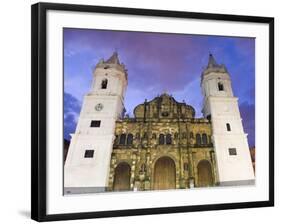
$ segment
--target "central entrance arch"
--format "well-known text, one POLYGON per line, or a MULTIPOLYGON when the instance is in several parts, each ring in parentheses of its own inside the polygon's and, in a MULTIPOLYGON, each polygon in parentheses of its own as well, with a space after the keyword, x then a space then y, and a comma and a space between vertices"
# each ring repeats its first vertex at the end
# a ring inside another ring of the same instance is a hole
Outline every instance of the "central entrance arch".
POLYGON ((118 165, 115 169, 114 181, 113 186, 113 190, 116 191, 126 191, 130 190, 130 177, 131 169, 128 163, 123 162, 119 164, 118 165))
POLYGON ((156 162, 154 166, 154 178, 153 189, 155 190, 174 189, 176 188, 176 169, 174 161, 169 157, 165 156, 160 158, 156 161, 156 162))

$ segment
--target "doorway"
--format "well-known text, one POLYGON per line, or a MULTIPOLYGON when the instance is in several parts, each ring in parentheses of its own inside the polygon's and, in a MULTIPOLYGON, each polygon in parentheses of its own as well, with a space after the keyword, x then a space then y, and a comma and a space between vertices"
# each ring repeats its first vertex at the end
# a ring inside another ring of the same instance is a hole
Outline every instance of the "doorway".
POLYGON ((123 162, 119 164, 118 164, 116 168, 115 169, 114 181, 113 186, 113 190, 116 191, 126 191, 130 190, 130 177, 131 169, 128 163, 123 162))
POLYGON ((165 157, 167 156, 163 157, 162 157, 157 160, 154 167, 154 190, 174 189, 176 188, 176 169, 174 161, 169 157, 165 157))

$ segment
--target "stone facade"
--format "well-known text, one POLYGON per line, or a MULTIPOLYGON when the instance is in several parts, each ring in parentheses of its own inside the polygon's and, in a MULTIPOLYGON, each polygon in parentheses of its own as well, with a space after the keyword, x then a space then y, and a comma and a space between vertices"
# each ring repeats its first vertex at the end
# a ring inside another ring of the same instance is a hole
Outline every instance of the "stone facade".
MULTIPOLYGON (((214 186, 217 182, 216 165, 213 146, 211 139, 211 124, 209 120, 202 118, 194 118, 195 111, 191 106, 184 103, 179 103, 171 96, 165 93, 149 102, 145 101, 144 103, 137 106, 134 111, 134 118, 129 118, 119 119, 116 123, 115 134, 116 138, 113 146, 113 150, 111 158, 109 185, 108 191, 116 189, 114 185, 115 171, 119 164, 123 163, 127 163, 130 168, 130 190, 149 190, 156 189, 155 184, 156 179, 155 166, 157 161, 161 158, 167 157, 171 159, 175 166, 175 188, 184 188, 204 186, 214 186), (209 181, 200 179, 200 167, 198 170, 198 164, 203 161, 210 164, 209 176, 209 181)), ((167 175, 165 181, 169 181, 167 175)))

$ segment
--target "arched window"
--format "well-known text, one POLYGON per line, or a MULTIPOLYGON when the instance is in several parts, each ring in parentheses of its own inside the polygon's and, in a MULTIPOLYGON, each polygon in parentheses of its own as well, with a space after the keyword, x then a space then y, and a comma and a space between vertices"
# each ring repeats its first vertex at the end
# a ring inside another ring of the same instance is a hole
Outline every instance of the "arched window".
POLYGON ((127 135, 127 145, 132 145, 133 143, 133 135, 131 133, 127 135))
POLYGON ((185 139, 186 137, 186 133, 184 133, 186 132, 182 133, 182 138, 185 139))
POLYGON ((219 91, 223 91, 224 89, 224 87, 222 83, 220 81, 218 84, 218 89, 219 91))
POLYGON ((164 134, 160 134, 159 137, 159 145, 164 145, 165 141, 165 139, 164 134))
POLYGON ((101 83, 101 89, 106 89, 107 88, 108 80, 107 79, 103 79, 101 83))
POLYGON ((167 134, 166 137, 166 143, 167 145, 171 145, 172 143, 172 138, 171 134, 167 134))
POLYGON ((200 134, 196 134, 196 144, 199 145, 201 144, 201 138, 200 134))
POLYGON ((126 135, 125 134, 121 134, 119 144, 121 145, 125 145, 126 139, 126 135))
POLYGON ((190 132, 190 138, 194 138, 193 132, 190 132))
POLYGON ((207 136, 204 132, 204 134, 202 134, 202 144, 206 145, 208 140, 207 141, 207 136))
POLYGON ((229 123, 226 123, 227 131, 231 131, 231 127, 229 123))

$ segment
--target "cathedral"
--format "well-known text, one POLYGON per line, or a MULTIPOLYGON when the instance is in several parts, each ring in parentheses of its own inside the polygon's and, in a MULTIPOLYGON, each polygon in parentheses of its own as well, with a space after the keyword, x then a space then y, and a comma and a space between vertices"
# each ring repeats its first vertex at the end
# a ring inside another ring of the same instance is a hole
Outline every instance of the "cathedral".
POLYGON ((254 184, 255 180, 247 138, 247 134, 244 132, 237 99, 232 92, 231 78, 225 66, 217 63, 210 53, 208 63, 201 75, 201 87, 203 98, 202 118, 195 118, 195 109, 184 102, 177 102, 169 93, 162 93, 150 101, 146 100, 134 108, 134 117, 124 116, 124 99, 129 77, 125 65, 120 62, 116 52, 107 60, 101 60, 96 66, 93 73, 93 81, 89 93, 85 95, 75 133, 71 134, 71 140, 64 167, 64 194, 90 193, 112 191, 138 191, 176 189, 185 189, 197 187, 226 186, 233 186, 254 184))

